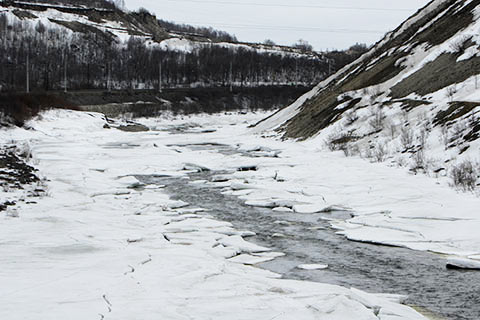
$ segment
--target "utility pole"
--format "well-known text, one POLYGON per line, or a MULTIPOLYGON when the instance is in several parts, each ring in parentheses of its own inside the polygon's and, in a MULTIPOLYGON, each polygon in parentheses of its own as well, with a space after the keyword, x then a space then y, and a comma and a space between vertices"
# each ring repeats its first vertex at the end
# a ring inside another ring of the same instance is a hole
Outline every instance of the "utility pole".
POLYGON ((29 81, 30 83, 29 74, 30 63, 29 58, 29 50, 27 50, 26 65, 26 92, 29 93, 30 91, 30 86, 29 81))
POLYGON ((65 49, 64 56, 64 92, 67 93, 67 56, 66 51, 65 49))
POLYGON ((159 93, 162 93, 162 65, 160 61, 159 64, 159 93))
POLYGON ((107 89, 110 93, 111 89, 111 65, 110 61, 107 65, 108 70, 107 71, 107 89))
POLYGON ((6 23, 5 26, 5 31, 4 29, 5 34, 4 39, 4 48, 7 48, 7 44, 8 28, 8 23, 6 23))
POLYGON ((298 87, 298 60, 294 61, 296 62, 295 67, 295 86, 298 87))
POLYGON ((230 71, 229 76, 230 88, 230 92, 233 92, 233 62, 230 62, 230 71))

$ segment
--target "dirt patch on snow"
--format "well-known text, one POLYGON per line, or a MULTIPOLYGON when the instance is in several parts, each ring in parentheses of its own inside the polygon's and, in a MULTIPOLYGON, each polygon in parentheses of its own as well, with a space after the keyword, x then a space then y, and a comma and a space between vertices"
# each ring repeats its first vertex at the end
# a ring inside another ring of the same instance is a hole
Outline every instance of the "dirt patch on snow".
MULTIPOLYGON (((0 192, 8 192, 14 190, 21 190, 25 188, 25 186, 39 182, 40 180, 36 173, 36 169, 26 163, 24 159, 20 158, 14 151, 9 148, 0 149, 0 192)), ((4 211, 10 206, 14 206, 17 202, 10 200, 6 201, 0 201, 0 211, 4 211)), ((44 193, 44 190, 36 189, 32 191, 32 196, 39 194, 44 193)))
POLYGON ((454 84, 463 82, 469 78, 480 73, 480 57, 474 57, 468 60, 456 62, 461 53, 451 54, 453 53, 444 53, 435 60, 426 64, 423 68, 406 78, 396 85, 391 90, 391 97, 395 99, 407 96, 413 93, 423 96, 437 91, 454 84))

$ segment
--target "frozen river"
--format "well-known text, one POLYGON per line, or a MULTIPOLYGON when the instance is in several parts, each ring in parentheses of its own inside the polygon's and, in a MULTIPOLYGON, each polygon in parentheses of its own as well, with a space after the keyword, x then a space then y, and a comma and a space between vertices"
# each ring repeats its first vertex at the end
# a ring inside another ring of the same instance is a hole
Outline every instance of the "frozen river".
POLYGON ((144 120, 153 130, 133 133, 107 129, 103 115, 66 111, 49 111, 32 123, 30 131, 20 128, 0 132, 4 139, 33 152, 35 164, 43 178, 38 185, 48 191, 48 195, 32 201, 20 201, 38 187, 33 184, 23 191, 2 193, 8 199, 19 199, 18 204, 3 215, 1 224, 0 319, 70 318, 75 319, 133 319, 137 318, 206 319, 423 319, 417 312, 399 303, 399 294, 408 296, 407 304, 428 310, 440 319, 478 319, 479 273, 447 270, 445 257, 425 250, 443 250, 480 257, 478 234, 480 222, 477 218, 478 199, 455 191, 428 177, 410 176, 401 170, 318 150, 313 146, 252 136, 247 127, 263 115, 223 115, 172 120, 144 120), (425 252, 349 241, 333 229, 332 224, 358 240, 405 245, 425 252), (329 264, 326 270, 300 270, 300 264, 329 264), (332 207, 350 211, 317 214, 332 207), (269 261, 253 268, 245 264, 269 261), (268 249, 286 254, 273 260, 279 254, 268 249))
MULTIPOLYGON (((276 212, 270 209, 249 206, 236 197, 222 193, 222 188, 217 188, 192 181, 209 180, 216 172, 203 172, 190 175, 190 180, 186 179, 143 177, 144 182, 166 185, 166 191, 174 198, 187 202, 193 207, 200 207, 210 210, 207 212, 219 220, 231 222, 236 229, 247 229, 257 234, 248 240, 286 254, 285 256, 260 265, 264 268, 282 274, 284 278, 306 280, 357 288, 370 292, 379 292, 408 295, 407 304, 414 306, 433 319, 477 319, 480 315, 480 305, 477 301, 480 297, 480 272, 449 270, 445 268, 445 259, 439 255, 401 248, 362 243, 350 241, 335 232, 330 226, 329 219, 345 219, 350 217, 349 212, 303 214, 287 212, 276 212), (325 270, 303 270, 296 267, 302 264, 328 264, 329 268, 325 270)), ((229 153, 228 147, 217 145, 204 146, 209 149, 218 148, 220 152, 229 153)), ((197 149, 202 146, 191 146, 197 149)))

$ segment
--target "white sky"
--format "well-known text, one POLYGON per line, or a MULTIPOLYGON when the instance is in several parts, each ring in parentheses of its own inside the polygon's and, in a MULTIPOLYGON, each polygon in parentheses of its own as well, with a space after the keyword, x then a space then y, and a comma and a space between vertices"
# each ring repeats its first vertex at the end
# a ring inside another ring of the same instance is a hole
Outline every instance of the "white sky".
POLYGON ((294 1, 278 0, 131 0, 126 0, 127 8, 132 9, 143 7, 156 14, 159 19, 194 25, 209 26, 235 34, 240 41, 261 42, 268 38, 279 44, 291 45, 301 38, 307 40, 318 50, 345 49, 357 42, 371 44, 379 40, 386 32, 394 29, 407 18, 429 2, 429 0, 404 0, 400 1, 388 0, 300 0, 294 1))

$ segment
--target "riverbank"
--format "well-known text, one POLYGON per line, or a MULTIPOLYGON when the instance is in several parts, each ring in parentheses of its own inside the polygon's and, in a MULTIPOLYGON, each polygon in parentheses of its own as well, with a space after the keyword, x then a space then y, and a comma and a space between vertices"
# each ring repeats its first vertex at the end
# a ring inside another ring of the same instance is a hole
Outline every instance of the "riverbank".
MULTIPOLYGON (((210 167, 236 170, 253 159, 214 151, 194 150, 185 145, 197 142, 222 141, 234 146, 245 138, 248 125, 257 121, 265 115, 246 115, 200 116, 193 118, 141 121, 153 130, 138 132, 126 132, 109 128, 103 115, 59 110, 53 110, 42 114, 42 119, 29 123, 30 130, 19 128, 0 131, 1 141, 30 142, 32 159, 41 176, 48 178, 46 195, 36 203, 22 202, 16 205, 17 217, 1 215, 0 231, 4 239, 0 248, 0 297, 0 317, 11 319, 130 319, 134 318, 203 319, 352 319, 423 319, 418 313, 398 303, 401 296, 371 294, 334 285, 280 279, 278 274, 229 260, 234 257, 255 257, 261 262, 278 255, 270 250, 243 240, 252 233, 233 229, 230 223, 216 220, 203 210, 188 208, 186 203, 172 199, 163 191, 161 185, 143 183, 135 177, 144 175, 188 177, 189 173, 210 167), (172 136, 174 127, 180 133, 172 136)), ((272 153, 259 150, 255 159, 268 161, 283 159, 272 153)))

